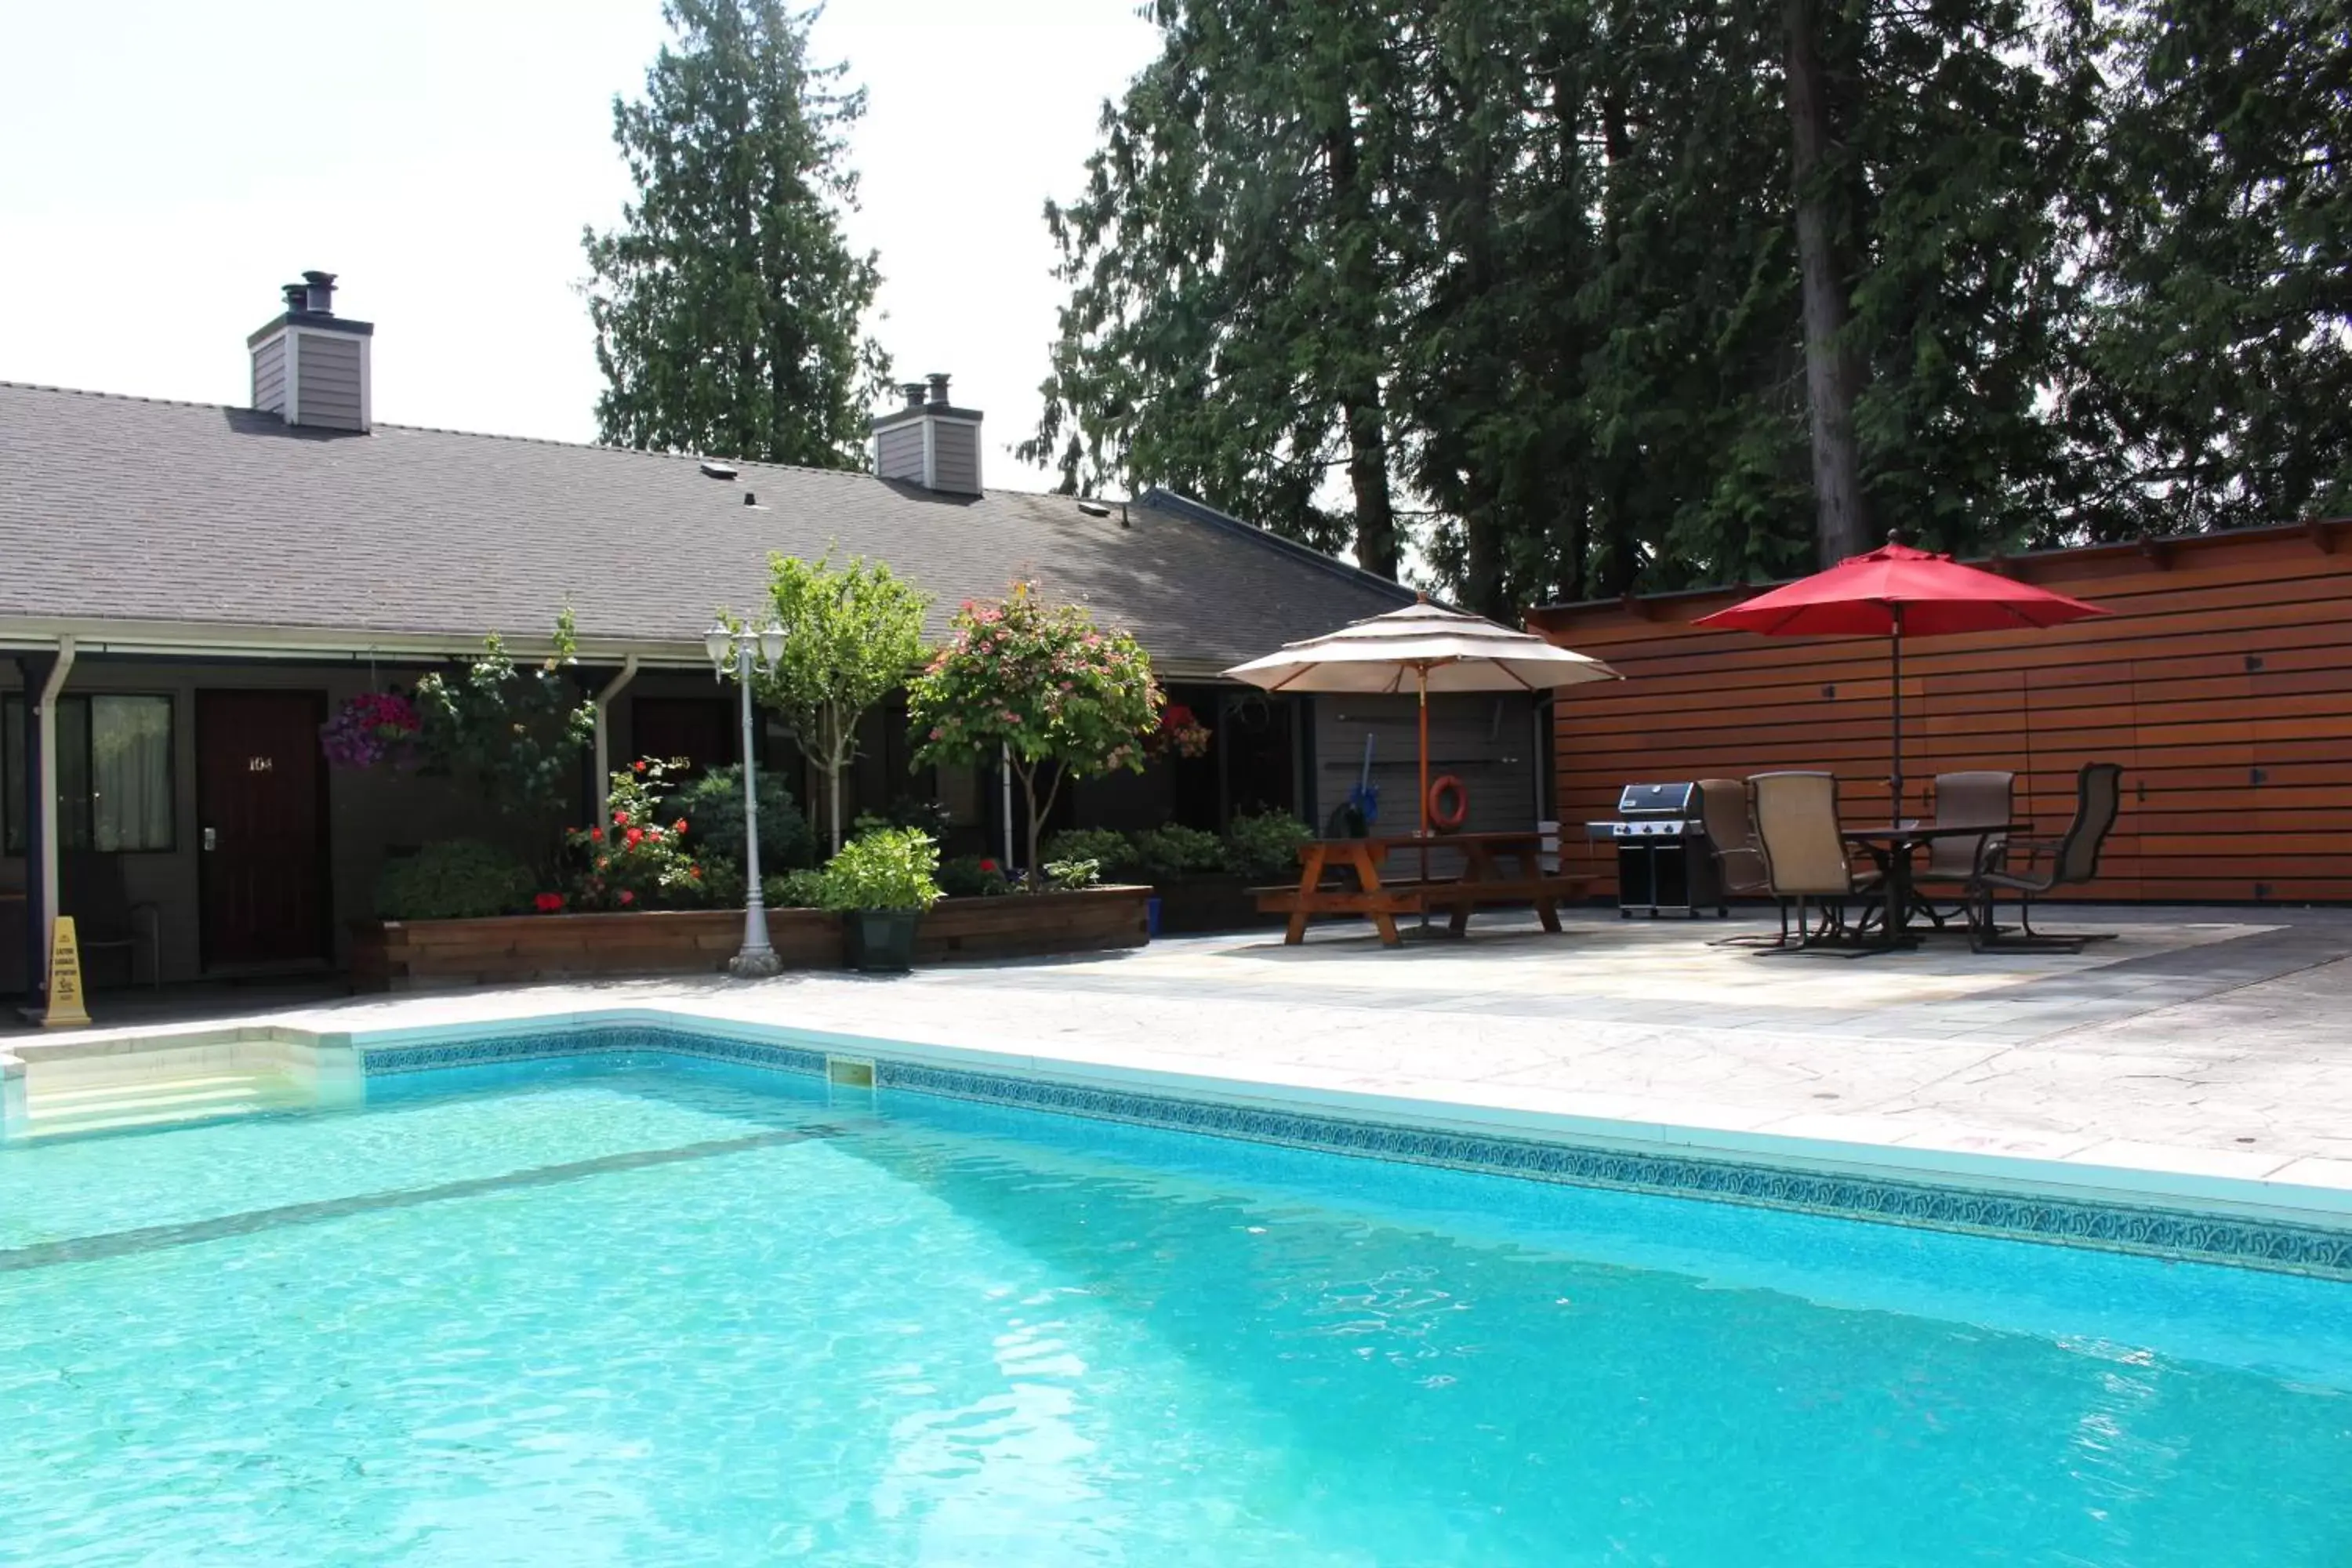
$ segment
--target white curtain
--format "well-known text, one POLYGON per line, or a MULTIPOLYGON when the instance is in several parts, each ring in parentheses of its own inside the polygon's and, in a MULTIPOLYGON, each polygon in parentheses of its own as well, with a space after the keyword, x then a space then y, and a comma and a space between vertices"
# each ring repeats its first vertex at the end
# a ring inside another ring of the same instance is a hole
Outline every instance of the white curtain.
POLYGON ((153 696, 91 695, 90 700, 89 781, 95 847, 101 851, 161 850, 173 844, 172 698, 153 696))

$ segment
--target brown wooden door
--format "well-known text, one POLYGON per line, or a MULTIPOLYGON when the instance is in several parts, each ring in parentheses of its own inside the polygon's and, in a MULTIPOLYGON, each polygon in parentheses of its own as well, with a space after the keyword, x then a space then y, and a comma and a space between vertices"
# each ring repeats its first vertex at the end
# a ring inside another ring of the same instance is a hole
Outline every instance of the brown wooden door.
POLYGON ((324 695, 317 692, 205 690, 195 694, 203 957, 206 967, 295 963, 324 960, 329 950, 322 802, 323 772, 318 731, 324 718, 324 695))

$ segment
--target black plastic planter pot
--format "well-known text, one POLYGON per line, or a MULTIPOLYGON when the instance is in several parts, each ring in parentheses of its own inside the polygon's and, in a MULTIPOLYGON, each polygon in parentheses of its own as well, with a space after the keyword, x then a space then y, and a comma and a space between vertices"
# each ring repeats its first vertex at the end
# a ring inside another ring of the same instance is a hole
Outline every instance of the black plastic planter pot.
POLYGON ((867 973, 901 973, 911 968, 920 910, 879 910, 851 911, 843 917, 848 963, 852 968, 867 973))

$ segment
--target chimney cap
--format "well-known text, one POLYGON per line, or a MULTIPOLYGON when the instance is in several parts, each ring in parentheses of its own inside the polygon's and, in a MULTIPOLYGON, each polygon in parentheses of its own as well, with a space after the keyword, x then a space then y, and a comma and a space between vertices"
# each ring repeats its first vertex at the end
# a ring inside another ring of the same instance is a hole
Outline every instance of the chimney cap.
POLYGON ((950 404, 949 390, 950 376, 943 373, 931 373, 927 377, 929 387, 929 400, 932 405, 944 406, 950 404))
POLYGON ((906 399, 906 406, 911 410, 924 406, 926 390, 925 384, 919 382, 903 383, 899 389, 906 399))

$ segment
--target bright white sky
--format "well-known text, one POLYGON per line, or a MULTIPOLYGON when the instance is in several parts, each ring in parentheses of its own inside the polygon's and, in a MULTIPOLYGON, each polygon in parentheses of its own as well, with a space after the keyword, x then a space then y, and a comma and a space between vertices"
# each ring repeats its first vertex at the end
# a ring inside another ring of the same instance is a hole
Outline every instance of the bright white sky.
MULTIPOLYGON (((102 7, 0 1, 0 379, 234 405, 250 395, 244 337, 276 312, 279 286, 311 267, 341 274, 338 310, 375 322, 374 409, 379 420, 491 433, 590 440, 598 377, 583 300, 582 225, 610 226, 629 190, 610 132, 614 93, 635 94, 665 32, 658 0, 129 0, 102 7)), ((871 96, 854 153, 865 184, 851 238, 879 252, 885 279, 873 327, 904 379, 951 372, 956 402, 985 411, 990 485, 1043 489, 1049 476, 1016 466, 1006 448, 1034 429, 1059 298, 1041 205, 1077 193, 1099 110, 1152 55, 1157 37, 1129 0, 835 0, 815 30, 819 59, 845 59, 871 96)))

